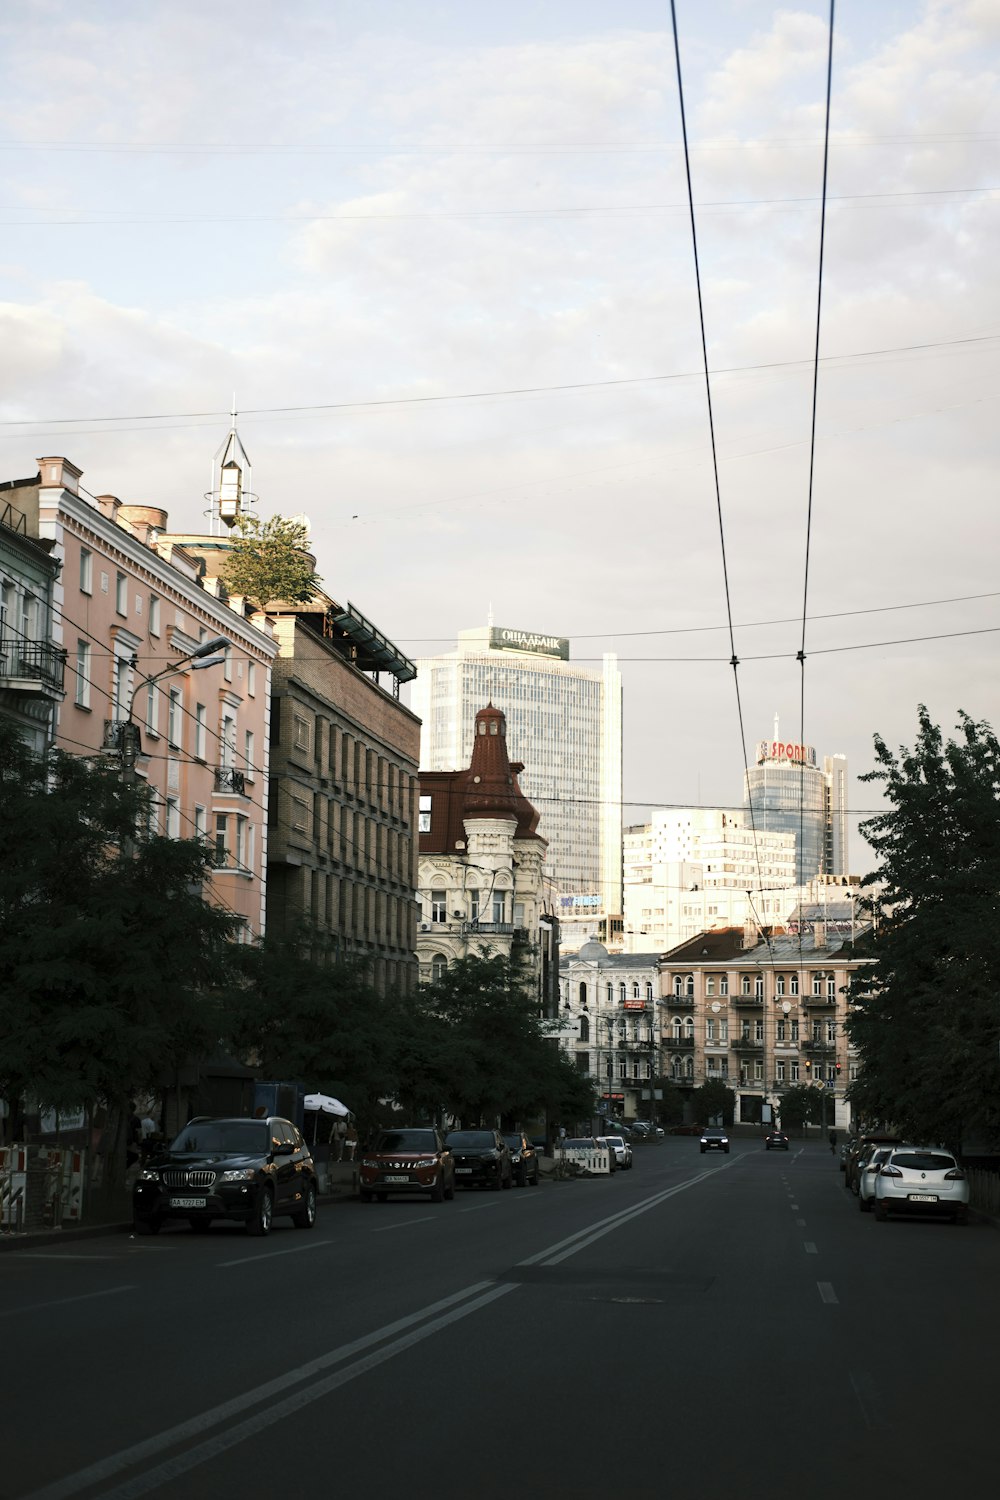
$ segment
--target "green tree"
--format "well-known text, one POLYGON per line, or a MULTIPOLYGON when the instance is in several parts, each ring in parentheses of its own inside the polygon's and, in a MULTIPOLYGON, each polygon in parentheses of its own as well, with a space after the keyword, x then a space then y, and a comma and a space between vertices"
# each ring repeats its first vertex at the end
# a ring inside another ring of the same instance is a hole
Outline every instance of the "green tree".
POLYGON ((662 1099, 656 1102, 655 1109, 660 1123, 666 1127, 679 1124, 683 1121, 684 1111, 684 1096, 670 1077, 659 1077, 654 1082, 654 1088, 662 1092, 662 1099))
POLYGON ((128 1100, 136 1090, 154 1090, 163 1071, 212 1054, 218 1047, 219 1016, 213 997, 233 952, 231 915, 205 902, 202 892, 211 854, 201 843, 146 835, 149 793, 144 786, 124 786, 116 768, 55 752, 44 763, 28 751, 9 722, 0 720, 0 935, 0 1089, 16 1126, 24 1101, 60 1108, 105 1108, 108 1193, 121 1185, 128 1100))
POLYGON ((304 1082, 307 1091, 334 1094, 353 1111, 363 1132, 380 1116, 380 1101, 396 1092, 394 1065, 398 1000, 377 994, 364 961, 337 958, 327 939, 305 926, 293 934, 266 937, 260 945, 240 949, 238 981, 229 995, 226 1034, 229 1045, 263 1077, 304 1082))
POLYGON ((1000 959, 1000 745, 991 727, 959 713, 960 739, 946 742, 921 704, 916 746, 893 753, 875 736, 876 768, 863 779, 882 784, 889 808, 860 826, 881 862, 864 884, 875 889, 868 903, 877 920, 870 962, 852 980, 847 1031, 860 1059, 860 1075, 848 1092, 857 1113, 868 1120, 893 1123, 908 1137, 958 1146, 974 1134, 1000 1144, 1000 1097, 997 1056, 1000 1014, 995 977, 1000 959))
MULTIPOLYGON (((783 1129, 800 1129, 807 1123, 819 1123, 823 1118, 824 1103, 821 1090, 813 1086, 800 1084, 789 1087, 781 1095, 779 1112, 783 1129)), ((832 1125, 832 1104, 830 1108, 832 1125)))
POLYGON ((450 965, 438 979, 422 987, 406 1011, 400 1027, 398 1065, 400 1099, 410 1111, 428 1118, 447 1113, 470 1125, 500 1117, 514 1122, 546 1106, 553 1092, 565 1098, 571 1082, 547 1037, 548 1025, 540 1018, 537 999, 531 992, 524 967, 518 959, 496 956, 463 958, 450 965))
POLYGON ((263 522, 254 517, 242 516, 233 529, 231 547, 220 572, 231 594, 243 596, 260 611, 270 602, 308 602, 322 583, 308 549, 308 527, 303 521, 275 516, 263 522))
POLYGON ((725 1125, 732 1125, 734 1119, 736 1098, 735 1092, 720 1080, 709 1079, 693 1092, 692 1099, 697 1120, 703 1124, 720 1115, 725 1125))

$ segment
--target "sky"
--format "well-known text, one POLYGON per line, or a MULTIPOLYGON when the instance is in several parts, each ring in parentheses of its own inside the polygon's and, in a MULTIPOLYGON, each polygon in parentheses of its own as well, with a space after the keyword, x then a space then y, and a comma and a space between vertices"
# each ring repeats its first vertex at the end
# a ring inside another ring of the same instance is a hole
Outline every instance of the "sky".
POLYGON ((624 681, 624 822, 639 822, 647 805, 739 805, 744 766, 780 714, 781 737, 849 757, 854 869, 871 865, 856 825, 881 804, 879 787, 856 779, 872 766, 875 734, 894 748, 914 743, 919 703, 951 734, 961 711, 999 725, 997 392, 1000 381, 1000 10, 993 0, 840 0, 835 15, 823 275, 819 276, 829 4, 677 0, 677 25, 712 412, 710 425, 670 5, 643 0, 315 0, 128 3, 10 0, 0 17, 0 480, 31 475, 39 457, 61 453, 82 467, 86 490, 166 507, 172 531, 207 530, 205 494, 234 399, 261 515, 307 515, 323 585, 342 604, 350 600, 411 658, 452 649, 458 631, 487 622, 570 638, 575 661, 618 652, 624 681))

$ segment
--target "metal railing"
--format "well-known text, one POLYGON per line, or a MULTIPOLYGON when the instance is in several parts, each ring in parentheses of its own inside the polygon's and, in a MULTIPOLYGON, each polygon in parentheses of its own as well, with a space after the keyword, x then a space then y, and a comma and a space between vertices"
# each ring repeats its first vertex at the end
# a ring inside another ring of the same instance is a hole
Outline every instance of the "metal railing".
POLYGON ((230 767, 216 767, 214 775, 214 787, 216 792, 245 796, 245 773, 230 767))
POLYGON ((42 683, 62 692, 64 683, 66 651, 47 642, 30 640, 8 627, 0 637, 0 679, 42 683))

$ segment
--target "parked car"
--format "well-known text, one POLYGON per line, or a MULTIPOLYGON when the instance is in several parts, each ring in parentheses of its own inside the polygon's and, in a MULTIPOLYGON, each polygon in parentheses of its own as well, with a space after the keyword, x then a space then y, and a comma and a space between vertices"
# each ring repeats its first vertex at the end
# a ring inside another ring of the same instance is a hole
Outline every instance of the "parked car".
POLYGON ((633 1155, 631 1146, 622 1135, 609 1135, 606 1139, 609 1149, 613 1151, 617 1167, 627 1170, 633 1166, 633 1155))
POLYGON ((618 1165, 616 1153, 614 1149, 611 1145, 608 1137, 602 1136, 595 1138, 596 1149, 609 1152, 609 1170, 612 1175, 617 1169, 618 1165))
POLYGON ((712 1127, 707 1127, 702 1133, 700 1139, 700 1150, 702 1154, 709 1150, 720 1150, 728 1154, 730 1150, 729 1137, 724 1129, 712 1127))
POLYGON ((789 1139, 786 1134, 780 1131, 773 1131, 764 1136, 764 1141, 766 1150, 777 1149, 783 1149, 787 1151, 789 1148, 789 1139))
POLYGON ((402 1127, 384 1130, 362 1155, 359 1164, 359 1196, 363 1202, 370 1202, 373 1197, 384 1203, 390 1194, 425 1194, 437 1203, 455 1196, 455 1167, 452 1155, 439 1131, 432 1127, 402 1127))
POLYGON ((501 1134, 493 1129, 454 1130, 445 1137, 445 1143, 452 1153, 456 1177, 456 1185, 463 1188, 486 1187, 492 1190, 509 1189, 512 1185, 513 1177, 510 1151, 501 1134))
POLYGON ((649 1139, 652 1133, 652 1129, 649 1122, 637 1120, 633 1122, 629 1128, 633 1137, 644 1140, 649 1139))
POLYGON ((138 1234, 156 1234, 167 1220, 185 1219, 194 1231, 206 1231, 216 1219, 242 1222, 250 1235, 268 1235, 275 1215, 289 1215, 297 1227, 312 1229, 316 1219, 318 1191, 317 1176, 310 1150, 296 1126, 285 1118, 202 1118, 189 1122, 170 1145, 141 1166, 133 1190, 133 1223, 138 1234))
POLYGON ((874 1204, 875 1218, 881 1222, 896 1214, 921 1214, 950 1217, 954 1223, 964 1225, 968 1222, 969 1182, 956 1157, 946 1150, 934 1147, 913 1147, 903 1145, 890 1150, 882 1163, 874 1182, 875 1193, 874 1204))
POLYGON ((539 1171, 538 1154, 533 1143, 521 1132, 504 1132, 504 1139, 510 1151, 514 1180, 518 1186, 539 1185, 539 1171))
POLYGON ((856 1178, 859 1207, 862 1212, 870 1211, 874 1201, 876 1177, 882 1164, 890 1154, 891 1148, 886 1146, 872 1148, 859 1162, 856 1178))
POLYGON ((885 1133, 871 1133, 852 1138, 845 1161, 845 1174, 844 1187, 850 1191, 857 1192, 856 1175, 859 1158, 871 1148, 877 1145, 891 1145, 904 1144, 899 1136, 885 1133))

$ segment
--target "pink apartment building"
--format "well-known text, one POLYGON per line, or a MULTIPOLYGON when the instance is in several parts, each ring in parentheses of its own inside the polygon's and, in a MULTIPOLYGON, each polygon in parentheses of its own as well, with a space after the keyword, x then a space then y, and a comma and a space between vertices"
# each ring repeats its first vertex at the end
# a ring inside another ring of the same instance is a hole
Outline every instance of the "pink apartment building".
POLYGON ((27 535, 49 543, 62 566, 52 596, 52 645, 66 651, 65 697, 55 710, 54 744, 76 755, 111 754, 129 764, 127 723, 139 727, 134 771, 154 789, 159 832, 176 837, 200 836, 212 842, 218 860, 205 894, 242 917, 247 940, 264 932, 266 914, 267 804, 271 667, 277 648, 270 625, 260 616, 254 623, 228 604, 217 580, 204 577, 204 564, 167 535, 167 512, 151 506, 123 503, 109 494, 85 499, 80 486, 81 470, 64 457, 40 458, 37 476, 7 485, 4 496, 27 517, 27 535), (195 651, 221 636, 230 644, 204 658, 208 664, 201 670, 191 661, 195 651))

